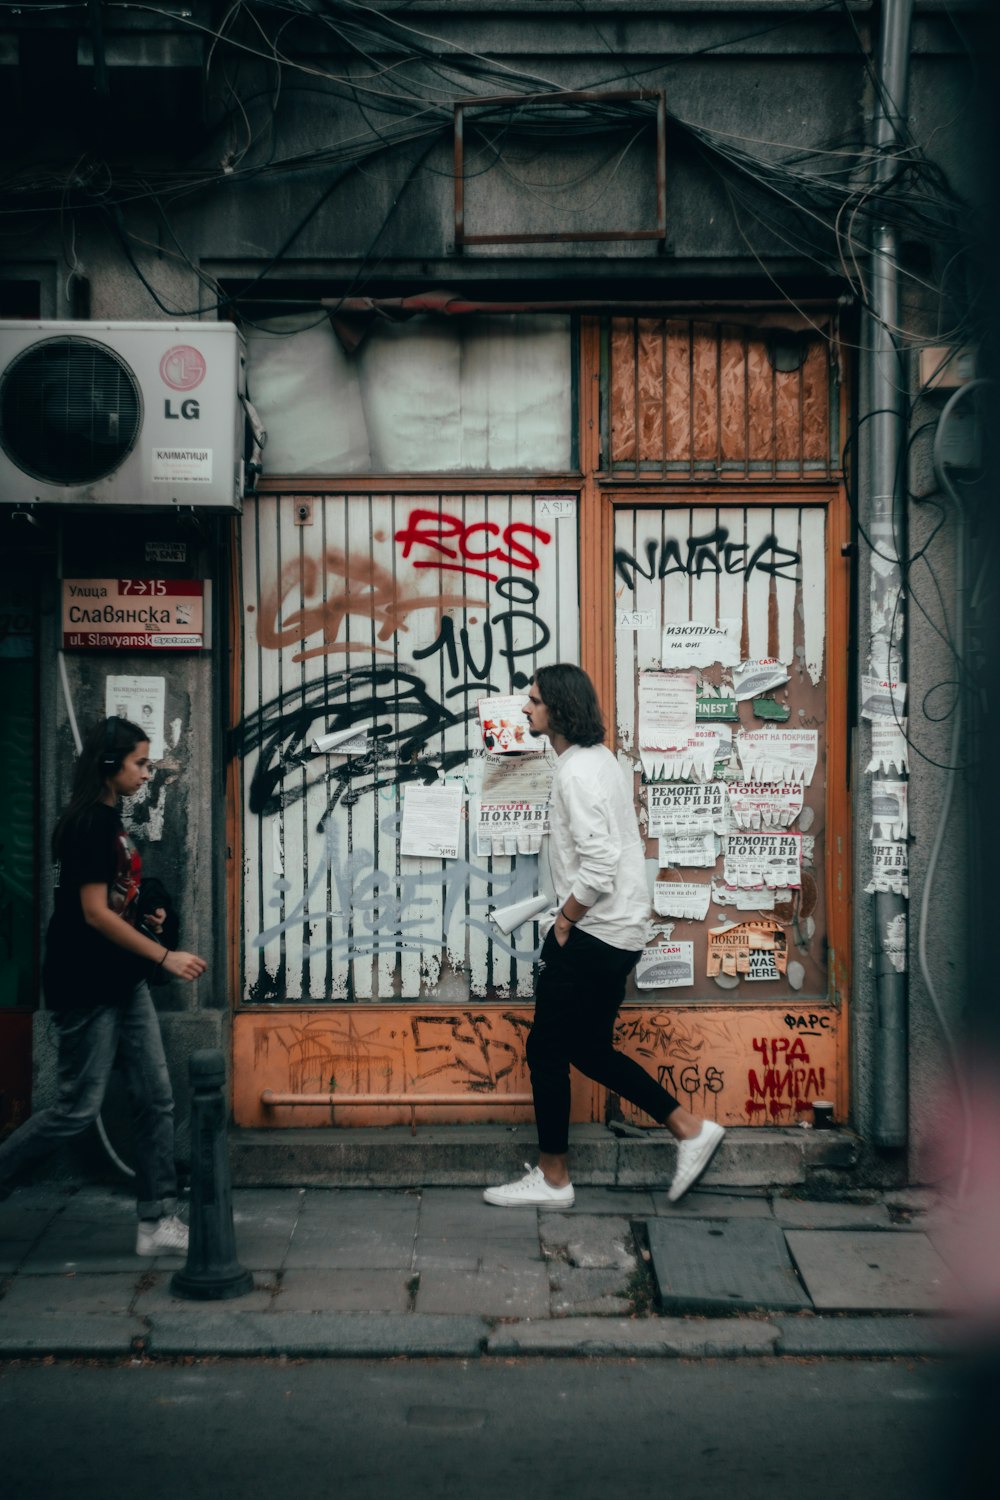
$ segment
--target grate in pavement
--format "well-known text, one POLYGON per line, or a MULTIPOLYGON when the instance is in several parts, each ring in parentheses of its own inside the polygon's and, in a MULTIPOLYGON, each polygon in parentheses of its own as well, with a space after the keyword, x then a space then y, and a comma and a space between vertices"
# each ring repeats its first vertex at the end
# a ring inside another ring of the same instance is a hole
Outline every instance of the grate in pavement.
POLYGON ((796 1275, 780 1226, 757 1219, 699 1221, 646 1220, 652 1262, 662 1309, 666 1312, 697 1312, 718 1313, 756 1309, 794 1311, 812 1306, 796 1275))

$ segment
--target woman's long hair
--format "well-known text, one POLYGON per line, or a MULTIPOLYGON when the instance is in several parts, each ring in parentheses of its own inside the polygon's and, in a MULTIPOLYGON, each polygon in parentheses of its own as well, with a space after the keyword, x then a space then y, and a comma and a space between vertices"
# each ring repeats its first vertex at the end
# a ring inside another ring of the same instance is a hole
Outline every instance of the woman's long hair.
POLYGON ((550 728, 573 745, 592 746, 604 742, 606 731, 597 697, 590 678, 580 667, 566 662, 539 668, 535 675, 534 680, 547 710, 550 728))
POLYGON ((59 860, 66 836, 103 798, 107 779, 121 769, 125 759, 139 744, 148 740, 148 733, 132 722, 115 715, 97 722, 88 732, 76 763, 70 799, 55 827, 52 838, 53 860, 59 860))

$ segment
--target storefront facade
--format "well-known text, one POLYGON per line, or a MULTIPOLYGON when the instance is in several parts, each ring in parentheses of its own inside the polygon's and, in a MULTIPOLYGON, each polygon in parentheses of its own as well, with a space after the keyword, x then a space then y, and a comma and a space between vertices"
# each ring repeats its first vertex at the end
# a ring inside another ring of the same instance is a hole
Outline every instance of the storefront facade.
MULTIPOLYGON (((233 17, 210 46, 212 18, 117 18, 102 73, 99 39, 66 14, 10 20, 25 162, 76 148, 74 94, 94 83, 116 128, 93 142, 116 187, 115 207, 85 172, 57 204, 40 169, 11 185, 7 213, 42 231, 2 263, 0 321, 39 326, 171 328, 171 349, 200 350, 200 329, 236 324, 246 380, 228 459, 236 481, 211 504, 163 492, 172 475, 208 479, 206 424, 191 364, 141 376, 139 410, 181 437, 116 497, 43 495, 6 470, 1 495, 12 619, 31 558, 30 648, 0 646, 31 686, 13 774, 35 776, 33 927, 24 949, 23 880, 7 875, 10 980, 0 1010, 22 1059, 5 1088, 5 1126, 52 1092, 52 1045, 37 995, 38 951, 50 904, 43 845, 67 786, 75 726, 116 708, 116 684, 150 705, 162 754, 148 797, 128 812, 153 869, 177 887, 186 944, 211 960, 204 982, 157 996, 183 1115, 189 1051, 216 1044, 229 1056, 235 1130, 530 1120, 525 1062, 538 934, 533 922, 502 934, 489 912, 548 890, 543 767, 513 775, 483 744, 479 700, 524 693, 537 666, 576 660, 592 675, 645 838, 654 938, 621 1012, 619 1041, 692 1107, 729 1125, 772 1131, 808 1123, 817 1098, 857 1131, 868 1174, 923 1176, 933 1103, 950 1085, 930 970, 909 963, 929 934, 906 929, 906 881, 930 876, 937 933, 963 931, 966 877, 957 851, 944 873, 928 861, 950 726, 934 707, 954 664, 919 568, 927 555, 947 586, 962 537, 952 517, 934 534, 913 502, 939 493, 926 455, 942 407, 920 354, 948 321, 957 246, 926 228, 914 191, 884 197, 907 301, 895 324, 872 296, 872 113, 879 48, 871 21, 780 5, 751 29, 742 8, 634 7, 628 17, 465 3, 365 13, 366 40, 303 16, 272 56, 233 17), (84 644, 64 628, 67 588, 107 580, 148 583, 200 600, 204 631, 189 645, 84 644), (879 395, 872 327, 898 337, 889 387, 903 437, 889 504, 877 474, 879 395), (57 37, 66 118, 32 137, 33 70, 47 32, 57 37), (418 801, 453 820, 448 841, 413 832, 418 801), (372 56, 385 60, 392 89, 367 77, 372 56), (687 738, 666 728, 683 711, 687 738)), ((970 189, 965 53, 944 19, 919 7, 909 19, 910 113, 922 189, 970 189)), ((616 1118, 622 1104, 576 1078, 574 1120, 616 1118)), ((962 987, 962 942, 937 947, 953 997, 962 987)))
MULTIPOLYGON (((468 318, 458 328, 417 327, 406 345, 394 340, 397 369, 414 359, 413 387, 441 392, 453 345, 493 344, 486 418, 503 438, 532 409, 554 415, 535 436, 540 473, 470 481, 445 475, 269 480, 242 518, 242 656, 238 836, 242 850, 242 942, 234 951, 235 1119, 244 1126, 403 1122, 424 1092, 449 1098, 417 1112, 417 1119, 526 1118, 524 1058, 538 937, 531 923, 506 936, 490 924, 488 911, 546 892, 544 837, 530 853, 519 811, 492 794, 476 704, 489 694, 525 693, 533 670, 554 660, 582 661, 600 686, 612 746, 634 788, 659 907, 653 942, 680 945, 691 972, 649 989, 631 986, 621 1039, 696 1107, 732 1124, 786 1125, 811 1116, 811 1099, 832 1097, 846 1114, 850 830, 846 794, 846 654, 826 641, 847 642, 848 522, 836 440, 843 398, 834 341, 823 332, 808 339, 767 316, 729 307, 699 318, 565 316, 468 318), (721 836, 687 869, 688 850, 661 852, 661 799, 706 782, 724 803, 727 777, 740 778, 733 731, 788 737, 787 725, 803 731, 816 763, 786 809, 741 816, 746 838, 774 848, 777 827, 805 828, 800 885, 741 891, 726 882, 721 836), (701 647, 698 687, 731 717, 699 721, 726 731, 708 766, 656 765, 640 750, 639 683, 662 681, 681 624, 723 629, 734 644, 724 666, 701 647), (463 814, 457 858, 434 859, 400 851, 404 789, 437 781, 461 787, 463 814), (780 946, 782 968, 719 967, 720 935, 743 921, 760 954, 780 946), (780 689, 728 699, 737 659, 780 663, 780 689), (317 754, 316 737, 352 729, 363 739, 350 753, 317 754), (694 908, 686 917, 664 888, 681 880, 694 908)), ((579 1079, 574 1108, 578 1120, 603 1120, 610 1101, 579 1079)), ((267 407, 267 354, 253 384, 267 407)), ((453 405, 466 412, 479 392, 463 390, 453 405)))

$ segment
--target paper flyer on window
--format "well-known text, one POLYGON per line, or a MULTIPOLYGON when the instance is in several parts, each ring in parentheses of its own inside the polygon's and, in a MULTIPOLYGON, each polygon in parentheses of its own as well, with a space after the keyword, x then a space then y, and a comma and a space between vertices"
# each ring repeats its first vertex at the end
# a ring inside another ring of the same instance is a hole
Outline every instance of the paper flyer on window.
POLYGON ((881 679, 875 676, 865 675, 862 678, 862 695, 861 718, 874 721, 887 718, 891 722, 901 720, 905 712, 907 686, 905 682, 891 679, 881 679))
POLYGON ((757 980, 777 979, 787 971, 787 940, 783 929, 772 921, 745 921, 708 931, 707 966, 707 977, 711 978, 721 974, 757 980))
POLYGON ((712 884, 712 902, 721 907, 729 906, 741 911, 762 911, 773 910, 777 904, 792 901, 792 891, 781 886, 772 888, 760 885, 744 889, 727 886, 721 878, 713 877, 712 884))
POLYGON ((105 681, 105 717, 115 716, 126 719, 138 726, 148 738, 150 747, 149 758, 156 763, 165 756, 165 722, 166 678, 158 676, 123 676, 109 676, 105 681))
POLYGON ((647 786, 648 822, 647 833, 652 837, 713 831, 720 834, 726 831, 726 788, 723 782, 703 782, 687 783, 674 782, 647 786))
POLYGON ((498 803, 480 803, 475 810, 476 848, 479 856, 526 854, 540 852, 542 839, 549 829, 549 810, 546 804, 522 802, 498 803))
POLYGON ((801 888, 801 835, 794 833, 736 833, 728 836, 724 857, 724 879, 728 886, 746 888, 757 886, 801 888))
POLYGON ((457 858, 460 852, 464 789, 461 783, 442 783, 426 786, 411 783, 404 786, 400 855, 435 858, 457 858))
POLYGON ((674 751, 686 745, 695 731, 696 715, 697 675, 693 673, 641 672, 639 676, 639 745, 641 750, 674 751))
POLYGON ((720 752, 724 742, 720 730, 729 726, 715 726, 697 729, 682 747, 668 754, 657 750, 640 751, 640 758, 648 781, 691 780, 707 781, 712 779, 717 761, 724 758, 720 752))
POLYGON ((882 772, 888 775, 893 773, 902 774, 908 771, 907 719, 903 717, 898 721, 874 718, 871 722, 871 734, 872 756, 865 770, 870 773, 882 772))
MULTIPOLYGON (((773 910, 778 898, 778 889, 762 886, 747 890, 739 889, 735 891, 735 899, 733 904, 737 910, 750 911, 773 910)), ((790 898, 790 892, 783 892, 786 898, 790 898)))
POLYGON ((714 868, 718 855, 718 845, 715 833, 710 829, 705 832, 686 834, 671 834, 663 836, 659 842, 660 860, 662 864, 684 867, 714 868))
POLYGON ((778 659, 766 658, 755 660, 743 660, 735 667, 733 673, 733 684, 735 696, 738 701, 743 701, 789 683, 789 672, 778 659))
POLYGON ((811 784, 818 758, 818 731, 814 729, 786 730, 774 728, 749 731, 741 731, 737 734, 736 743, 744 780, 751 782, 773 782, 799 781, 807 785, 811 784))
POLYGON ((908 897, 908 846, 906 842, 883 841, 873 841, 871 845, 872 853, 872 876, 865 888, 867 894, 890 893, 908 897))
POLYGON ((711 885, 687 881, 673 881, 657 879, 654 884, 653 907, 657 915, 697 920, 702 920, 707 916, 712 892, 711 885))
POLYGON ((500 805, 516 802, 548 803, 551 794, 553 763, 546 754, 527 754, 511 755, 487 753, 482 758, 482 776, 481 795, 483 804, 500 805))
POLYGON ((870 837, 872 841, 906 841, 908 834, 907 784, 903 781, 876 780, 871 784, 872 818, 870 837))
POLYGON ((665 943, 646 948, 641 955, 635 972, 637 988, 644 990, 690 986, 694 984, 694 945, 691 940, 674 943, 665 943))
POLYGON ((725 666, 733 666, 739 661, 740 649, 739 642, 740 622, 734 620, 721 622, 718 626, 693 621, 667 624, 662 628, 661 661, 664 671, 693 666, 706 666, 718 663, 725 666))
POLYGON ((496 695, 478 700, 478 710, 485 749, 506 753, 543 753, 548 743, 546 737, 532 735, 524 711, 527 698, 527 693, 523 695, 496 695))
POLYGON ((747 781, 727 783, 728 798, 733 819, 739 829, 752 830, 788 827, 802 811, 804 795, 802 782, 782 782, 772 783, 747 781))

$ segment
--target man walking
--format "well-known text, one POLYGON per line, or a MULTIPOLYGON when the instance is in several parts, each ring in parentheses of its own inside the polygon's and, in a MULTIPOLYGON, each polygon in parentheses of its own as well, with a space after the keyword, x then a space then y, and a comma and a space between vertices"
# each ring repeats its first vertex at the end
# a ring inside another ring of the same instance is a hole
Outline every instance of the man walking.
POLYGON ((557 755, 550 810, 550 866, 558 900, 557 914, 543 942, 533 1022, 525 1051, 531 1076, 539 1146, 538 1165, 517 1181, 484 1190, 485 1202, 499 1206, 573 1206, 574 1194, 568 1167, 568 1131, 570 1111, 570 1065, 629 1101, 669 1129, 679 1143, 677 1168, 667 1197, 675 1203, 703 1173, 724 1135, 722 1126, 689 1113, 636 1062, 614 1049, 614 1026, 627 981, 647 940, 649 907, 643 846, 632 801, 614 756, 603 743, 605 731, 596 694, 588 675, 571 663, 540 668, 531 684, 525 712, 533 733, 547 735, 557 755))

